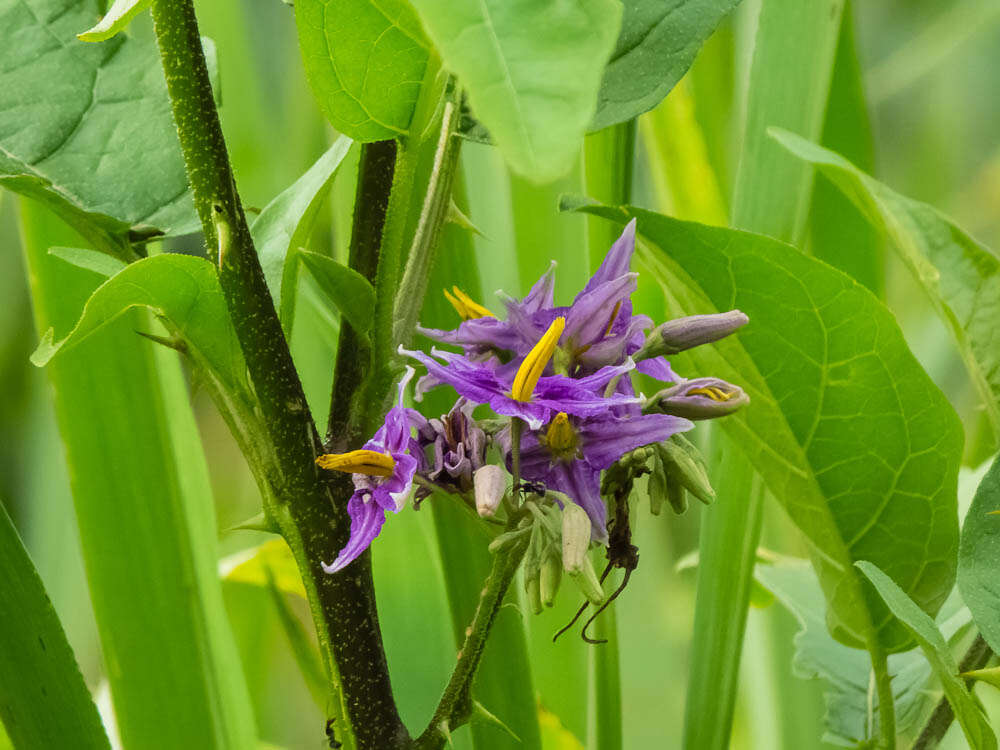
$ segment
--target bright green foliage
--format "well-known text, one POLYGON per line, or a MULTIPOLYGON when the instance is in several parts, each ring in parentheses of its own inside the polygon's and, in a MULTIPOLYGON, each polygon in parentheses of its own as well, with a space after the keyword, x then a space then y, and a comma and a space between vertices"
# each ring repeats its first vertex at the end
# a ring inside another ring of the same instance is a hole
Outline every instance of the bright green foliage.
POLYGON ((329 257, 301 249, 297 255, 316 280, 321 291, 325 294, 329 301, 351 324, 360 336, 365 336, 370 329, 372 321, 371 312, 375 303, 375 293, 369 281, 357 271, 336 261, 329 257))
POLYGON ((861 171, 841 156, 787 132, 774 131, 774 138, 794 155, 814 165, 828 177, 862 210, 872 223, 887 233, 906 264, 923 287, 956 340, 971 377, 982 398, 996 435, 1000 436, 1000 324, 1000 258, 930 206, 899 195, 861 171))
MULTIPOLYGON (((57 417, 70 475, 80 540, 118 726, 125 747, 245 750, 255 744, 255 721, 225 612, 216 570, 216 531, 213 500, 201 442, 176 354, 136 336, 135 330, 150 330, 151 316, 134 311, 111 323, 53 361, 46 370, 54 387, 57 417)), ((70 329, 99 278, 48 255, 48 247, 82 242, 76 234, 64 230, 47 210, 26 206, 21 210, 38 328, 70 329)), ((115 288, 113 279, 100 288, 115 288)))
POLYGON ((323 112, 337 130, 360 142, 391 139, 407 133, 419 95, 428 59, 429 46, 418 19, 406 0, 349 0, 345 3, 326 0, 299 0, 295 5, 295 15, 306 76, 323 112))
POLYGON ((995 750, 997 746, 996 737, 985 715, 970 695, 958 673, 958 668, 945 640, 934 621, 887 575, 875 565, 866 561, 860 561, 855 565, 862 571, 885 601, 894 615, 913 635, 931 666, 941 681, 942 686, 968 742, 973 750, 995 750))
POLYGON ((956 483, 963 436, 956 414, 910 353, 892 316, 870 293, 843 274, 779 242, 762 236, 677 221, 644 210, 586 207, 588 211, 622 222, 638 216, 640 233, 655 247, 645 255, 685 315, 741 308, 753 322, 736 337, 690 352, 694 372, 712 372, 742 386, 751 395, 751 406, 721 423, 736 439, 809 542, 830 609, 827 621, 836 639, 859 647, 876 639, 890 652, 905 647, 909 639, 875 596, 864 595, 852 561, 873 560, 892 572, 923 609, 934 614, 952 589, 957 539, 956 483))
POLYGON ((768 0, 762 4, 749 83, 749 99, 743 139, 744 145, 738 170, 732 206, 732 222, 735 227, 747 229, 791 242, 797 241, 807 215, 811 174, 802 164, 791 158, 766 137, 767 128, 776 125, 814 137, 820 133, 826 108, 843 4, 843 0, 768 0))
POLYGON ((578 154, 584 133, 593 118, 602 71, 614 45, 620 25, 621 8, 617 0, 582 0, 570 3, 539 3, 534 0, 487 0, 456 3, 449 0, 414 0, 413 4, 442 57, 444 67, 455 74, 468 95, 474 115, 486 126, 513 171, 536 182, 549 181, 567 173, 578 154))
POLYGON ((61 625, 32 562, 1 502, 0 505, 0 608, 4 615, 0 623, 0 719, 17 748, 60 747, 71 737, 73 746, 85 750, 108 750, 110 745, 61 625))
MULTIPOLYGON (((878 296, 882 295, 884 254, 878 234, 857 208, 824 177, 818 177, 815 182, 809 217, 809 249, 813 255, 850 275, 878 296)), ((861 66, 857 55, 852 8, 848 1, 843 13, 821 142, 827 147, 845 155, 866 170, 871 171, 874 164, 874 144, 865 97, 861 66)))
POLYGON ((194 230, 196 223, 154 43, 121 36, 97 46, 78 41, 74 34, 89 27, 97 16, 97 1, 41 0, 29 4, 7 0, 0 5, 0 26, 12 43, 0 45, 0 89, 5 93, 0 104, 0 185, 44 202, 99 249, 125 255, 122 238, 132 226, 156 227, 171 234, 194 230))
POLYGON ((1000 606, 1000 598, 996 583, 1000 562, 1000 505, 1000 459, 997 459, 981 483, 964 522, 959 553, 958 585, 964 599, 983 637, 995 652, 1000 652, 1000 621, 997 616, 1000 606))
POLYGON ((53 247, 48 250, 50 255, 61 259, 74 266, 92 271, 104 277, 111 277, 125 268, 127 264, 114 257, 89 248, 53 247))
POLYGON ((31 360, 42 367, 59 353, 82 343, 100 329, 133 307, 146 307, 165 320, 170 328, 177 333, 189 353, 209 368, 225 385, 229 394, 247 394, 246 366, 214 268, 207 260, 190 256, 170 254, 151 257, 131 264, 99 287, 88 300, 78 322, 64 338, 56 342, 54 327, 47 330, 31 360))
POLYGON ((688 69, 702 45, 723 18, 739 4, 740 0, 625 0, 621 32, 604 74, 599 93, 597 110, 590 128, 596 130, 631 119, 655 107, 672 89, 688 69))
MULTIPOLYGON (((826 715, 824 740, 836 745, 854 747, 868 740, 871 661, 868 654, 837 642, 829 634, 824 620, 825 600, 816 575, 808 561, 785 558, 757 564, 755 578, 768 590, 796 617, 802 628, 795 638, 794 672, 801 679, 821 678, 825 684, 826 715)), ((892 684, 898 733, 906 734, 927 715, 934 701, 935 686, 931 683, 932 669, 918 648, 889 657, 889 671, 893 676, 892 684)), ((942 608, 937 621, 944 637, 953 642, 966 632, 970 622, 969 611, 962 606, 958 596, 953 594, 942 608)), ((876 695, 871 709, 876 721, 878 716, 876 695)))
POLYGON ((151 0, 115 0, 98 23, 88 30, 77 35, 80 40, 87 42, 99 42, 110 38, 125 29, 134 17, 150 6, 151 0))
POLYGON ((294 311, 294 284, 299 269, 295 254, 298 249, 306 245, 320 209, 323 205, 338 169, 352 144, 349 138, 341 137, 294 183, 269 202, 254 222, 251 231, 267 284, 276 308, 280 311, 286 332, 290 327, 288 320, 294 311))

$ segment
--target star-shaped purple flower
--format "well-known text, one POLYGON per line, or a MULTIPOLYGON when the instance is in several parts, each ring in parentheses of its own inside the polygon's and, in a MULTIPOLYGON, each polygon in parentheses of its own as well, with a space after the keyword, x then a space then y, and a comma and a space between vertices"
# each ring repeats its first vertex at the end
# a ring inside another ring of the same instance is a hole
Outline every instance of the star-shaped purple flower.
MULTIPOLYGON (((379 534, 385 521, 387 511, 398 512, 402 507, 412 487, 413 478, 419 461, 410 451, 416 445, 411 436, 411 410, 403 406, 404 391, 414 374, 413 368, 408 368, 399 384, 397 405, 389 410, 383 424, 361 450, 342 456, 346 457, 371 451, 381 457, 381 463, 389 475, 358 473, 352 473, 355 490, 348 502, 347 508, 351 521, 349 540, 332 564, 321 563, 324 571, 332 574, 342 569, 359 556, 379 534)), ((325 456, 318 459, 319 465, 331 467, 335 456, 325 456)))

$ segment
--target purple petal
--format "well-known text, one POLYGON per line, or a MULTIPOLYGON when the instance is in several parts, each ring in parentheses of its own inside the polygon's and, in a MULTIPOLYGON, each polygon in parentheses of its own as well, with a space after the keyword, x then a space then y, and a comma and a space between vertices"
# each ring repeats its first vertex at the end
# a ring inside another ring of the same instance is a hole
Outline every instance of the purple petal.
POLYGON ((455 330, 442 330, 417 327, 418 332, 437 342, 459 346, 486 349, 515 350, 520 341, 517 331, 508 323, 492 317, 484 317, 463 321, 455 330))
POLYGON ((548 270, 538 279, 529 292, 519 303, 521 309, 526 313, 530 314, 546 308, 551 308, 553 304, 554 280, 554 273, 556 266, 556 262, 552 261, 548 270))
POLYGON ((663 356, 642 360, 636 364, 636 368, 639 372, 663 382, 680 382, 681 378, 673 371, 669 363, 663 356))
POLYGON ((604 469, 609 467, 626 453, 636 448, 666 440, 674 434, 692 429, 694 425, 686 419, 664 415, 653 414, 636 416, 624 419, 617 418, 588 420, 584 421, 579 428, 581 439, 581 446, 586 462, 594 469, 604 469))
POLYGON ((634 219, 627 224, 622 233, 609 250, 599 269, 590 279, 581 294, 588 292, 600 284, 605 283, 621 276, 629 271, 631 261, 635 246, 636 226, 636 220, 634 219))
POLYGON ((575 348, 582 348, 599 341, 612 330, 622 311, 622 304, 636 289, 638 274, 626 273, 612 280, 595 286, 577 296, 568 312, 563 339, 572 342, 575 348))
POLYGON ((385 511, 374 501, 365 502, 361 493, 355 492, 349 501, 347 509, 351 519, 350 539, 330 566, 321 562, 324 571, 329 574, 337 572, 354 560, 364 551, 379 534, 385 520, 385 511))

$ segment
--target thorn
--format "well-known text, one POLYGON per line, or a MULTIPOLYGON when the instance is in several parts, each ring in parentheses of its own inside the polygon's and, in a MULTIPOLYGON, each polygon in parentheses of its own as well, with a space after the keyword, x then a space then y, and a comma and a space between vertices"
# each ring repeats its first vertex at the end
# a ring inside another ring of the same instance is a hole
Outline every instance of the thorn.
POLYGON ((488 239, 485 235, 457 205, 452 199, 449 204, 446 220, 464 229, 466 229, 483 238, 488 239))
POLYGON ((251 530, 260 531, 277 534, 280 533, 278 526, 262 512, 226 529, 226 533, 239 530, 251 530))
POLYGON ((478 718, 487 723, 495 725, 502 729, 513 738, 516 742, 520 743, 521 739, 500 719, 477 700, 473 700, 471 720, 478 718))
POLYGON ((182 339, 174 337, 166 337, 144 332, 136 329, 135 333, 154 342, 162 345, 166 347, 177 351, 183 354, 187 354, 187 345, 182 339))

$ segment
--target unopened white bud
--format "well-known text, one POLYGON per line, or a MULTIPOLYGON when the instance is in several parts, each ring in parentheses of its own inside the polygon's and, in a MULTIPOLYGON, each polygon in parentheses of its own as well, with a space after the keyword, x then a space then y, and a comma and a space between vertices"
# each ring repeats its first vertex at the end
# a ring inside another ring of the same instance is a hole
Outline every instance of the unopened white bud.
POLYGON ((567 502, 563 509, 562 516, 562 555, 564 569, 571 574, 579 573, 583 568, 591 540, 592 528, 590 519, 586 512, 579 506, 572 502, 567 502))
POLYGON ((506 479, 503 469, 496 465, 484 465, 475 471, 473 475, 474 492, 477 511, 481 517, 493 516, 502 499, 506 489, 506 479))

